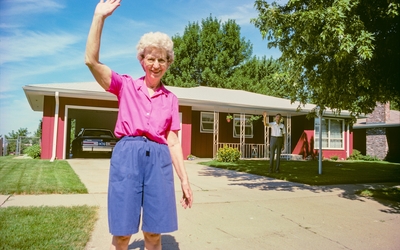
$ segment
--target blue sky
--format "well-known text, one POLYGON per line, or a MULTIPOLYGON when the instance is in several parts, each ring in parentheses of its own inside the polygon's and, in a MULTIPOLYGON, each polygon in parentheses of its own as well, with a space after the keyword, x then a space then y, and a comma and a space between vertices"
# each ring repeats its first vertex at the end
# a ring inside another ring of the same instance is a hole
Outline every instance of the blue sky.
MULTIPOLYGON (((38 127, 42 114, 31 109, 24 93, 22 87, 31 84, 85 82, 94 80, 84 63, 84 55, 86 40, 93 13, 98 0, 0 0, 0 135, 5 135, 20 128, 27 128, 32 135, 38 127)), ((241 36, 253 43, 253 55, 277 58, 281 55, 278 49, 267 49, 267 41, 262 40, 260 33, 250 22, 250 18, 257 16, 253 1, 243 0, 157 0, 149 1, 123 0, 119 8, 106 21, 103 33, 100 60, 117 72, 138 77, 142 76, 143 72, 136 58, 135 46, 141 36, 145 33, 152 31, 160 31, 172 36, 178 34, 182 35, 189 22, 200 22, 211 15, 223 22, 233 18, 241 28, 241 36)))

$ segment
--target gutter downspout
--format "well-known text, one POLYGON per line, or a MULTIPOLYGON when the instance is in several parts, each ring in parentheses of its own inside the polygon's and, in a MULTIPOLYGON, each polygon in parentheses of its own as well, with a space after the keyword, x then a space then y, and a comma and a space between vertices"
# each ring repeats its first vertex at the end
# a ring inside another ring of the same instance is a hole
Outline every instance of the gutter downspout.
POLYGON ((50 162, 52 162, 55 160, 56 156, 56 151, 57 137, 58 125, 59 107, 59 93, 57 90, 55 93, 55 104, 56 102, 55 109, 54 121, 53 136, 52 153, 52 158, 51 156, 50 162))

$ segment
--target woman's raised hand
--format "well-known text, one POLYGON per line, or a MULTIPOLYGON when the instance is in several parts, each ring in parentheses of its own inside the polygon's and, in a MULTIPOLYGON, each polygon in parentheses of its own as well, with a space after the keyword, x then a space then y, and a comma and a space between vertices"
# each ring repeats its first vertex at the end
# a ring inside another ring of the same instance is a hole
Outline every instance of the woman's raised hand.
POLYGON ((100 16, 106 17, 111 15, 118 6, 119 8, 121 0, 100 0, 100 1, 97 5, 95 10, 95 14, 102 15, 100 16))

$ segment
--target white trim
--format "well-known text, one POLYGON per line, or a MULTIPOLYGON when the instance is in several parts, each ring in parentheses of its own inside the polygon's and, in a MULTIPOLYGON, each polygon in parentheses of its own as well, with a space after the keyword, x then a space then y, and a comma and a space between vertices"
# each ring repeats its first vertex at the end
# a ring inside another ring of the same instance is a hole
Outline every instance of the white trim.
MULTIPOLYGON (((330 133, 331 135, 331 129, 330 120, 338 120, 343 121, 341 122, 342 130, 342 137, 340 138, 342 141, 342 147, 334 148, 336 147, 322 147, 322 150, 344 150, 345 148, 345 135, 344 137, 345 129, 345 120, 340 118, 324 117, 322 117, 320 118, 326 121, 328 121, 329 120, 328 134, 328 138, 320 138, 319 135, 316 134, 315 129, 315 122, 320 119, 319 118, 315 118, 314 121, 314 138, 317 138, 318 136, 318 141, 324 139, 328 139, 328 146, 330 146, 330 141, 336 139, 340 139, 338 138, 331 138, 330 133)), ((318 144, 316 143, 315 142, 316 139, 314 139, 314 148, 319 150, 319 142, 318 144)), ((320 132, 322 131, 322 127, 320 123, 319 126, 320 132)))
POLYGON ((213 128, 214 126, 215 125, 213 125, 215 121, 214 116, 214 112, 200 112, 200 129, 199 127, 200 133, 213 133, 214 129, 212 128, 213 129, 207 130, 202 130, 203 126, 203 118, 202 120, 203 114, 207 114, 213 117, 213 122, 211 123, 212 122, 208 123, 211 124, 213 128))
POLYGON ((110 111, 114 111, 118 112, 119 109, 117 108, 95 107, 97 106, 85 106, 69 105, 65 105, 64 127, 64 133, 63 137, 64 141, 63 146, 63 159, 66 159, 66 140, 67 136, 68 118, 68 110, 71 109, 75 109, 94 110, 110 111))
POLYGON ((249 125, 247 122, 247 118, 249 118, 253 115, 247 114, 245 115, 245 114, 241 113, 241 114, 233 114, 232 124, 233 126, 233 130, 232 134, 233 138, 241 138, 242 131, 245 139, 246 138, 254 138, 254 128, 253 123, 252 121, 249 125), (237 134, 235 135, 236 130, 235 121, 235 120, 237 121, 238 119, 239 123, 238 125, 239 129, 239 133, 237 136, 237 134), (251 129, 251 133, 250 135, 246 135, 245 131, 246 127, 251 129), (241 123, 242 119, 241 121, 242 114, 243 114, 244 116, 244 118, 243 123, 241 123), (242 125, 244 126, 242 128, 241 124, 242 125), (243 128, 243 131, 242 130, 243 128))

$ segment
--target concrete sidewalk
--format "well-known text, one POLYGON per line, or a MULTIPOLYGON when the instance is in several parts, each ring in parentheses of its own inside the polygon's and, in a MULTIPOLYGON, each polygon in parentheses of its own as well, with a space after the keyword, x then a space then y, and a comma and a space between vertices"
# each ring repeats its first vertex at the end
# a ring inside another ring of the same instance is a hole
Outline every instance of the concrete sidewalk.
MULTIPOLYGON (((354 190, 364 188, 368 185, 355 185, 315 187, 268 178, 198 165, 195 161, 187 161, 186 166, 194 194, 194 207, 186 210, 178 206, 179 231, 163 235, 163 250, 244 249, 373 249, 400 249, 400 224, 399 211, 372 200, 357 198, 354 194, 354 190)), ((80 205, 85 204, 100 206, 99 218, 86 249, 108 249, 112 236, 108 233, 107 216, 107 188, 109 159, 73 159, 68 161, 88 189, 90 194, 76 195, 0 196, 1 207, 16 206, 35 206, 80 205)), ((131 249, 143 249, 142 234, 132 235, 131 249)), ((176 177, 177 202, 181 195, 179 182, 176 177)))

